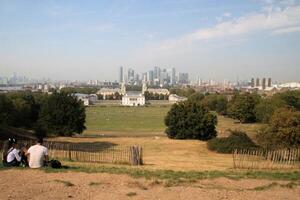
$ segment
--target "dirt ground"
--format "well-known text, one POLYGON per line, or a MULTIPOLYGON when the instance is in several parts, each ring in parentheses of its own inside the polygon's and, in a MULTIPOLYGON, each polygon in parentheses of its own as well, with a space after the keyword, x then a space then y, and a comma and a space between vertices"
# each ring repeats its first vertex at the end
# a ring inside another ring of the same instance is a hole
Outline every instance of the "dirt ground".
POLYGON ((120 199, 160 199, 167 200, 182 199, 186 200, 191 199, 244 199, 260 199, 271 200, 292 199, 299 199, 300 195, 300 186, 296 186, 292 188, 281 186, 288 184, 288 181, 254 180, 255 179, 232 180, 223 178, 203 180, 185 185, 170 187, 156 180, 135 179, 125 175, 116 175, 101 173, 90 174, 77 172, 46 173, 39 170, 18 170, 13 169, 9 170, 0 171, 0 200, 16 200, 20 199, 24 200, 31 199, 41 200, 48 199, 79 199, 86 200, 93 199, 97 200, 120 199))

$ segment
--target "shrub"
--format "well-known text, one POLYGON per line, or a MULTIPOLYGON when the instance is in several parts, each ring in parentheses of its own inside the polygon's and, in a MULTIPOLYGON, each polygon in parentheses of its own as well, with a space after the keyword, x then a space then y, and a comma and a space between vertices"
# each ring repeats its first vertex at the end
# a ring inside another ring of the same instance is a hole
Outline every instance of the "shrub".
POLYGON ((216 138, 209 140, 207 144, 209 149, 213 151, 215 151, 219 153, 231 153, 236 149, 244 149, 257 147, 257 145, 249 138, 247 134, 241 131, 236 130, 234 131, 229 131, 231 132, 230 136, 229 136, 225 138, 216 138))
POLYGON ((300 111, 297 111, 293 108, 279 108, 273 114, 269 125, 261 130, 257 135, 257 140, 260 145, 266 148, 272 148, 270 149, 279 148, 291 148, 300 146, 300 111))
POLYGON ((216 137, 217 133, 215 129, 217 122, 217 117, 206 109, 200 102, 190 101, 185 101, 178 104, 174 104, 171 109, 168 113, 165 119, 165 123, 167 127, 166 131, 165 131, 169 138, 178 139, 191 139, 208 140, 212 138, 216 137))

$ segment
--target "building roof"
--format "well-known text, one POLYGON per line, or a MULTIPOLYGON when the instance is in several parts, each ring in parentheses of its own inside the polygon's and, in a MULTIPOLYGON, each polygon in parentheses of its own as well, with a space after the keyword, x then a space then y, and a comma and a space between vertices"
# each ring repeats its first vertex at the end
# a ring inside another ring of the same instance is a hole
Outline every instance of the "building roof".
POLYGON ((120 93, 121 91, 121 89, 117 88, 102 88, 97 92, 98 94, 101 93, 99 94, 104 93, 113 93, 117 92, 120 93))
POLYGON ((144 97, 144 96, 141 92, 137 91, 130 91, 126 92, 127 93, 123 96, 130 97, 144 97))
POLYGON ((291 83, 286 83, 279 85, 279 87, 284 88, 300 88, 300 83, 298 82, 289 82, 291 83))
POLYGON ((147 91, 151 93, 164 93, 168 94, 169 92, 169 90, 164 88, 148 88, 147 91))

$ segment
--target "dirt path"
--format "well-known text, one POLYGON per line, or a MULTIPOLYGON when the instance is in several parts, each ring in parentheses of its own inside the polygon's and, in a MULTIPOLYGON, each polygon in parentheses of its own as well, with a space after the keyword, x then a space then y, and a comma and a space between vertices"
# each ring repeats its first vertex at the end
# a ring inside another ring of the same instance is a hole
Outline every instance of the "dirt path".
POLYGON ((84 200, 95 199, 115 199, 173 199, 205 199, 209 200, 212 199, 263 199, 267 200, 270 199, 274 200, 278 199, 299 199, 300 195, 300 186, 288 187, 292 183, 284 181, 276 182, 268 180, 251 180, 247 179, 237 181, 224 178, 220 178, 212 180, 201 180, 192 184, 182 186, 168 187, 163 183, 153 180, 136 179, 123 175, 116 175, 100 173, 91 174, 74 172, 60 173, 47 173, 37 170, 10 170, 0 171, 0 200, 8 199, 15 200, 21 199, 25 200, 30 199, 42 200, 51 199, 59 200, 60 199, 80 199, 84 200))

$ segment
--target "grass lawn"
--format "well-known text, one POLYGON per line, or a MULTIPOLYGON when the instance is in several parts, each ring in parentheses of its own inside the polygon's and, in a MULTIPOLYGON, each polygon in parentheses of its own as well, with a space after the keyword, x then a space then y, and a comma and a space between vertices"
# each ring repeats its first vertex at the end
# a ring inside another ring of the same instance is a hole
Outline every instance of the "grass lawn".
POLYGON ((85 133, 95 133, 112 132, 135 133, 151 133, 158 132, 162 133, 165 130, 164 119, 171 106, 167 105, 156 106, 142 107, 133 107, 111 106, 94 106, 86 108, 86 125, 87 129, 85 133))
MULTIPOLYGON (((105 106, 99 106, 95 106, 87 107, 86 112, 86 124, 87 130, 83 133, 96 135, 99 134, 103 134, 117 136, 127 136, 131 137, 142 136, 148 136, 159 135, 163 137, 165 128, 164 119, 171 106, 169 105, 155 105, 147 107, 126 107, 109 105, 105 106)), ((219 136, 227 136, 229 132, 227 131, 230 129, 236 129, 244 131, 251 137, 255 135, 257 130, 263 125, 257 123, 247 124, 242 124, 233 119, 218 115, 218 119, 217 130, 219 136)))

